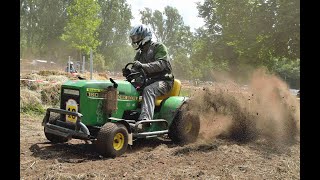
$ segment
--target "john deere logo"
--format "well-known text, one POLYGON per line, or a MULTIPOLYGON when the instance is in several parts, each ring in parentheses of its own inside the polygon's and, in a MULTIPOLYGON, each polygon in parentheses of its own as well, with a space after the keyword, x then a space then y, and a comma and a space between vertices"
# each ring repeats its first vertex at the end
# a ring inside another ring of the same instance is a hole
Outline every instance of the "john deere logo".
POLYGON ((104 91, 103 89, 91 88, 87 88, 86 91, 89 92, 94 93, 98 93, 104 91))

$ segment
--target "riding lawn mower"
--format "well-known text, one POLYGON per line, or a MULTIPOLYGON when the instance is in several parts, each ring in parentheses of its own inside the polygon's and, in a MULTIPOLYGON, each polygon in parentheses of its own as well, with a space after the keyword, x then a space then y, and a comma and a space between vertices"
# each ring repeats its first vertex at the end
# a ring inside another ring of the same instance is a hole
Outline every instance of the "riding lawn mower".
POLYGON ((146 73, 141 69, 135 72, 132 67, 132 63, 128 63, 124 69, 130 73, 126 76, 126 80, 114 80, 111 78, 108 80, 68 80, 61 85, 60 108, 48 108, 42 123, 44 127, 44 133, 47 139, 52 143, 64 143, 73 138, 92 142, 100 155, 114 158, 120 156, 126 152, 128 145, 133 145, 136 140, 149 138, 168 137, 173 143, 182 144, 193 142, 197 139, 200 127, 200 121, 198 117, 184 118, 182 108, 188 104, 189 97, 179 96, 181 88, 181 82, 177 79, 174 80, 174 84, 170 92, 162 96, 157 97, 153 120, 147 120, 137 121, 141 111, 141 94, 142 90, 148 83, 148 79, 146 73))

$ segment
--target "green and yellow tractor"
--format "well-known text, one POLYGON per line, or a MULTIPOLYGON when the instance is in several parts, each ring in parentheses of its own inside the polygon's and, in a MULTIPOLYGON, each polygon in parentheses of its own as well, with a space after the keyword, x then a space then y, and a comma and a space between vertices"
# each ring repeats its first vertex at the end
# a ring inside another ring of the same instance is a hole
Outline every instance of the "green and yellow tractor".
POLYGON ((194 142, 198 137, 200 126, 199 118, 195 117, 183 118, 182 111, 183 106, 188 103, 189 98, 180 96, 181 82, 177 79, 174 80, 174 85, 169 93, 156 99, 156 105, 153 120, 149 120, 137 121, 141 110, 141 91, 148 81, 146 75, 142 69, 137 72, 128 67, 133 63, 128 63, 124 68, 131 73, 124 80, 94 80, 70 80, 62 84, 61 89, 60 108, 48 108, 42 123, 44 127, 44 133, 47 139, 53 143, 63 143, 73 138, 90 141, 94 144, 99 154, 106 157, 116 157, 125 153, 128 146, 133 144, 138 138, 153 138, 165 136, 169 137, 175 144, 184 144, 194 142))

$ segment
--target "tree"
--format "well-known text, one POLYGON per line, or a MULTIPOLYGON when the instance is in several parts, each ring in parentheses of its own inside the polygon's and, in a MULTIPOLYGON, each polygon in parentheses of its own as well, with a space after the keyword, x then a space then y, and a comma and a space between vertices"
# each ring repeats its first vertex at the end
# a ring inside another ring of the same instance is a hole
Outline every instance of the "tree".
POLYGON ((38 27, 39 17, 37 13, 38 13, 39 5, 39 1, 35 0, 21 0, 20 3, 20 50, 21 48, 20 55, 23 56, 31 57, 38 52, 36 52, 37 44, 37 33, 39 26, 38 27))
POLYGON ((182 77, 182 76, 189 77, 192 75, 186 71, 180 71, 181 68, 188 68, 192 69, 189 58, 192 51, 193 34, 192 33, 189 26, 184 25, 183 19, 176 8, 170 6, 166 6, 163 12, 157 10, 153 11, 149 8, 145 8, 144 10, 140 11, 141 17, 141 22, 148 25, 152 28, 156 40, 163 43, 167 46, 170 58, 171 58, 174 71, 176 75, 182 77))
POLYGON ((41 8, 39 8, 39 29, 38 33, 39 37, 38 45, 39 49, 39 55, 42 57, 52 58, 56 56, 51 52, 55 52, 57 49, 56 44, 62 44, 60 39, 59 38, 63 32, 63 28, 65 27, 66 23, 66 16, 67 18, 66 8, 70 2, 68 1, 60 1, 56 2, 52 1, 40 1, 41 8))
POLYGON ((87 55, 90 53, 90 48, 94 53, 97 47, 100 43, 98 36, 97 29, 101 23, 101 19, 98 15, 100 11, 100 7, 98 3, 94 0, 74 0, 72 4, 67 8, 68 18, 66 27, 64 28, 64 32, 61 37, 61 39, 69 43, 73 47, 80 51, 80 59, 82 56, 82 52, 87 55))
POLYGON ((21 0, 20 3, 20 53, 21 57, 39 57, 51 59, 58 59, 58 54, 62 54, 62 51, 65 51, 64 45, 60 38, 61 35, 66 24, 66 16, 67 18, 66 8, 70 2, 70 0, 52 1, 28 0, 21 0))
POLYGON ((298 0, 291 1, 285 0, 272 0, 268 1, 260 0, 249 0, 245 1, 231 0, 227 1, 219 0, 205 0, 204 4, 198 4, 199 15, 205 19, 205 26, 204 31, 206 31, 207 35, 212 40, 206 41, 205 47, 207 47, 216 53, 208 57, 213 61, 217 62, 227 60, 230 71, 235 73, 238 78, 241 73, 248 71, 242 67, 254 67, 265 66, 271 69, 275 58, 280 59, 285 58, 289 61, 294 61, 300 58, 300 52, 299 48, 300 44, 300 12, 299 14, 300 5, 298 0))
POLYGON ((155 38, 159 41, 164 43, 168 48, 172 56, 175 56, 179 50, 190 50, 190 41, 192 37, 192 33, 190 31, 190 27, 185 25, 184 24, 183 19, 176 8, 170 6, 166 6, 163 13, 158 10, 153 11, 150 8, 146 8, 140 12, 141 16, 141 21, 142 23, 150 25, 154 32, 155 38))
POLYGON ((273 72, 287 82, 291 89, 292 88, 299 89, 300 87, 300 59, 294 60, 289 60, 285 58, 281 58, 283 59, 276 59, 272 60, 274 61, 272 69, 272 73, 273 72))
POLYGON ((133 18, 131 12, 130 6, 126 2, 126 0, 98 0, 98 2, 101 7, 101 15, 102 20, 101 24, 98 29, 99 35, 99 39, 101 40, 101 44, 98 47, 98 52, 102 54, 105 58, 106 64, 110 69, 115 70, 121 70, 126 62, 132 61, 134 54, 134 52, 131 47, 129 47, 129 32, 131 28, 130 20, 133 18))
POLYGON ((103 56, 103 55, 97 53, 95 54, 94 55, 94 61, 93 68, 95 71, 102 72, 106 70, 107 69, 105 64, 105 60, 103 56))

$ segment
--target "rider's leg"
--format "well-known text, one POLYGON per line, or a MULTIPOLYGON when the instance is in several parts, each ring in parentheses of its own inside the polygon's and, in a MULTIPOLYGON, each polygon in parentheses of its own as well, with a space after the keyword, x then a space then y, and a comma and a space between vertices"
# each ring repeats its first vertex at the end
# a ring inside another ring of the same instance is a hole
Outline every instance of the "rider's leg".
POLYGON ((169 81, 157 81, 145 87, 142 94, 141 114, 140 115, 139 120, 149 120, 153 119, 154 111, 155 107, 155 103, 156 97, 163 95, 169 92, 171 89, 173 85, 173 82, 169 81))

